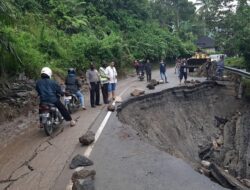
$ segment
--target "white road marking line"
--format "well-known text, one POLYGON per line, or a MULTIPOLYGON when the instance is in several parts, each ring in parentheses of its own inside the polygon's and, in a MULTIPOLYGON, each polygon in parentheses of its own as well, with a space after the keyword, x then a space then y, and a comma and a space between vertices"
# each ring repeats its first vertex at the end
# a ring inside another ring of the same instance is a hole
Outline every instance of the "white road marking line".
MULTIPOLYGON (((95 144, 99 138, 104 128, 105 127, 108 120, 111 115, 111 113, 113 112, 109 111, 102 122, 96 133, 95 137, 95 141, 92 145, 88 146, 88 147, 85 152, 84 155, 84 156, 89 157, 95 145, 95 144)), ((115 105, 115 101, 114 103, 111 105, 115 105)))
MULTIPOLYGON (((89 157, 95 145, 95 144, 99 138, 103 130, 107 123, 109 118, 110 118, 112 112, 110 111, 109 111, 102 122, 96 133, 95 138, 95 142, 87 148, 84 154, 84 156, 89 157)), ((120 94, 119 96, 121 96, 128 90, 129 86, 123 90, 120 94)), ((115 100, 112 104, 114 107, 116 102, 116 101, 115 100)))
MULTIPOLYGON (((97 131, 95 135, 95 142, 85 150, 84 155, 84 156, 89 157, 96 143, 100 136, 108 121, 108 120, 110 117, 112 113, 110 110, 106 115, 100 126, 97 131)), ((67 184, 66 190, 72 190, 73 184, 72 180, 71 179, 68 185, 67 184)), ((120 94, 119 96, 121 96, 131 87, 129 86, 123 90, 120 94)), ((79 167, 74 170, 75 171, 79 171, 85 168, 83 167, 79 167)), ((116 101, 115 100, 112 104, 114 107, 116 102, 116 101)))

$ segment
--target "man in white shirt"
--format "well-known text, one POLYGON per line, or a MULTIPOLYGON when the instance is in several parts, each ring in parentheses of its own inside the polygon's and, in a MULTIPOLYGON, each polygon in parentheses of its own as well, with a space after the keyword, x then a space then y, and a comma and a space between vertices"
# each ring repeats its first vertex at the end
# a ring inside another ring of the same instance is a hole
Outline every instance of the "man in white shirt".
POLYGON ((109 96, 109 100, 113 100, 111 99, 115 100, 115 93, 117 81, 117 72, 115 67, 114 66, 114 62, 111 62, 110 66, 107 67, 106 70, 109 77, 109 84, 108 88, 109 96))

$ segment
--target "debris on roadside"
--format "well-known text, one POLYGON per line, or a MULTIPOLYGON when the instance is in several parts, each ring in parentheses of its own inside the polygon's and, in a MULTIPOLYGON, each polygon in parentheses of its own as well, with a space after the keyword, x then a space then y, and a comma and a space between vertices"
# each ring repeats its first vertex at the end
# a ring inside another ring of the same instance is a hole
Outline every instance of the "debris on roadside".
POLYGON ((151 90, 155 89, 155 86, 154 85, 150 83, 150 84, 147 85, 147 88, 151 90))
POLYGON ((84 146, 88 146, 89 145, 95 141, 95 133, 91 131, 87 131, 86 133, 79 138, 79 142, 84 146))
POLYGON ((94 190, 94 180, 96 173, 96 171, 94 170, 86 170, 82 169, 84 170, 77 171, 73 173, 71 179, 73 183, 73 185, 72 190, 94 190))
POLYGON ((87 179, 79 179, 74 182, 73 183, 72 190, 95 190, 94 180, 89 177, 85 178, 87 179))
POLYGON ((153 79, 149 81, 151 82, 148 84, 152 84, 153 86, 157 86, 159 83, 160 82, 154 79, 153 79))
POLYGON ((154 79, 152 79, 148 85, 146 87, 151 90, 155 89, 155 85, 156 86, 160 84, 163 84, 164 82, 165 81, 161 80, 158 81, 154 79))
POLYGON ((110 104, 110 105, 107 106, 107 110, 113 112, 115 111, 115 106, 114 106, 110 104))
POLYGON ((146 94, 145 93, 145 91, 141 89, 134 89, 132 93, 131 91, 131 96, 138 96, 146 94))
POLYGON ((70 164, 70 169, 74 169, 81 166, 90 166, 94 164, 93 161, 92 161, 86 157, 79 154, 75 156, 72 160, 70 164))
POLYGON ((201 165, 207 169, 210 167, 211 163, 209 161, 203 160, 201 161, 201 165))
POLYGON ((122 102, 122 98, 120 96, 116 96, 115 101, 115 102, 120 103, 122 102))
POLYGON ((242 179, 241 181, 243 184, 249 188, 250 188, 250 179, 242 179))
POLYGON ((79 179, 85 179, 89 177, 91 177, 93 179, 95 178, 96 172, 95 170, 88 170, 82 169, 82 170, 74 172, 72 175, 72 179, 71 177, 72 182, 73 182, 79 179))
POLYGON ((239 181, 225 171, 214 163, 212 163, 210 167, 211 175, 217 181, 224 187, 232 189, 241 190, 247 190, 248 188, 246 187, 239 181))

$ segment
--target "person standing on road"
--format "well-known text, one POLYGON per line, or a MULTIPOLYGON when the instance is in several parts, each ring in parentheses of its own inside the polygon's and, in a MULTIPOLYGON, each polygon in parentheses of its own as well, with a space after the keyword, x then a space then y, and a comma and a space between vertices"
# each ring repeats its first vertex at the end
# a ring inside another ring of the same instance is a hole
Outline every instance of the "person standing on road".
POLYGON ((107 66, 106 63, 103 63, 101 67, 99 69, 100 79, 101 83, 101 87, 102 91, 103 99, 104 104, 108 104, 109 103, 108 98, 108 94, 109 78, 108 73, 106 69, 107 66))
POLYGON ((212 58, 208 58, 206 64, 205 62, 206 74, 207 79, 208 81, 211 77, 211 69, 210 69, 212 64, 211 59, 212 58))
POLYGON ((137 77, 139 74, 139 64, 138 60, 136 60, 134 62, 134 66, 136 71, 137 77))
POLYGON ((90 64, 90 68, 86 73, 86 77, 90 92, 90 99, 91 107, 94 108, 97 104, 97 106, 100 105, 100 77, 98 72, 95 67, 94 63, 92 63, 90 64))
POLYGON ((117 81, 117 73, 116 69, 114 65, 116 64, 112 61, 110 65, 111 66, 108 66, 106 70, 109 78, 109 84, 108 88, 109 96, 109 101, 111 102, 112 99, 115 100, 115 93, 117 81))
POLYGON ((174 73, 178 75, 176 76, 179 76, 179 73, 181 62, 179 58, 177 60, 176 58, 175 71, 174 73))
POLYGON ((179 77, 180 81, 180 86, 181 84, 181 82, 184 76, 184 84, 186 84, 187 78, 187 69, 185 60, 182 60, 180 68, 180 73, 179 77))
POLYGON ((150 82, 151 80, 152 66, 149 59, 147 59, 145 66, 146 75, 147 79, 147 82, 150 82))
POLYGON ((72 118, 70 114, 58 97, 58 95, 62 95, 61 96, 65 93, 63 93, 60 86, 53 80, 51 80, 52 72, 50 68, 46 67, 43 67, 41 71, 41 79, 39 79, 36 83, 36 90, 40 98, 40 104, 44 103, 48 103, 53 104, 57 107, 63 117, 66 121, 70 121, 70 126, 75 126, 76 123, 72 118))
POLYGON ((81 92, 80 89, 81 85, 79 81, 76 76, 76 72, 74 68, 69 68, 68 71, 68 75, 65 80, 66 90, 66 91, 70 91, 69 92, 74 94, 79 98, 80 102, 80 104, 83 110, 87 110, 86 109, 84 102, 84 96, 81 92))
POLYGON ((161 80, 162 80, 166 83, 168 83, 166 73, 166 64, 162 61, 164 60, 161 60, 160 65, 160 74, 161 80))
POLYGON ((140 72, 143 77, 144 75, 144 62, 141 58, 141 60, 139 60, 139 74, 140 72))
POLYGON ((223 78, 224 64, 224 55, 222 55, 221 54, 220 59, 217 64, 216 72, 218 77, 221 79, 223 78))

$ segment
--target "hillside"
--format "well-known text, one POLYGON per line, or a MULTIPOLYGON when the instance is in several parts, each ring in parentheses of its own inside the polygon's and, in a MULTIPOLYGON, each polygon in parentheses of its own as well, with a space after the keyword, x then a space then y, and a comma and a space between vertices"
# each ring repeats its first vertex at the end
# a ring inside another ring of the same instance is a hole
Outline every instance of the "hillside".
MULTIPOLYGON (((11 74, 11 75, 23 72, 32 77, 37 76, 42 66, 51 66, 55 72, 64 72, 67 67, 75 67, 81 70, 85 70, 89 63, 93 61, 99 64, 103 61, 115 60, 119 69, 131 64, 132 60, 148 57, 154 60, 162 58, 173 58, 180 55, 192 52, 195 48, 190 40, 183 41, 180 37, 159 22, 152 14, 153 8, 147 0, 133 1, 107 1, 53 0, 28 0, 22 1, 18 0, 12 1, 8 0, 6 1, 0 1, 1 10, 0 15, 2 28, 0 28, 1 60, 0 70, 2 75, 11 74)), ((192 9, 189 14, 192 16, 192 9)))

